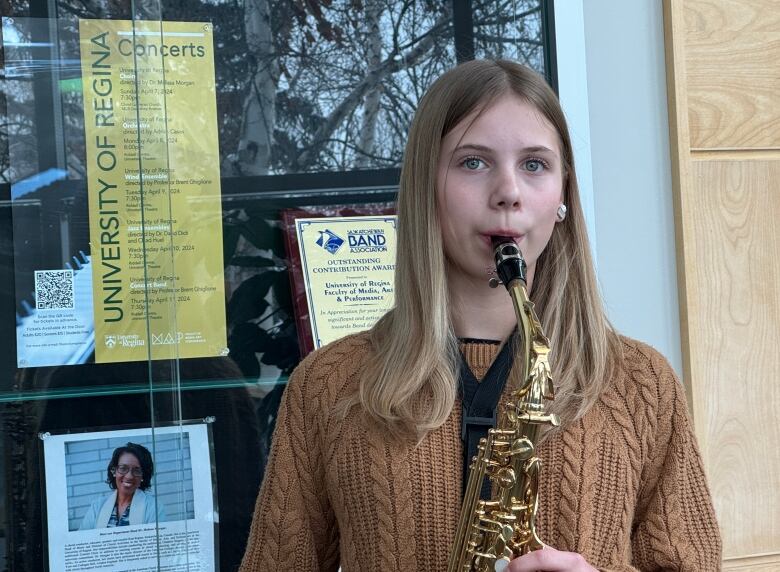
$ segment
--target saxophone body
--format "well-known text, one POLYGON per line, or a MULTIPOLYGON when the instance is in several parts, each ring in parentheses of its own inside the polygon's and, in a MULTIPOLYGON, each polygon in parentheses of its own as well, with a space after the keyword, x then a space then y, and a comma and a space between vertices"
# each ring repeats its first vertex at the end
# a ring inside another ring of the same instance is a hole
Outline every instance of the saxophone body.
POLYGON ((537 534, 535 519, 538 507, 538 487, 541 461, 536 455, 536 444, 544 425, 559 426, 558 417, 546 411, 546 403, 554 397, 551 369, 548 361, 549 345, 526 289, 526 264, 514 240, 506 237, 492 237, 498 280, 491 279, 492 288, 503 282, 511 297, 520 330, 520 344, 514 367, 522 367, 522 383, 500 406, 497 426, 488 430, 487 436, 480 441, 477 452, 471 462, 460 516, 448 565, 448 572, 471 572, 502 571, 513 558, 545 546, 537 534), (492 497, 487 500, 480 499, 480 491, 485 477, 491 480, 492 497))

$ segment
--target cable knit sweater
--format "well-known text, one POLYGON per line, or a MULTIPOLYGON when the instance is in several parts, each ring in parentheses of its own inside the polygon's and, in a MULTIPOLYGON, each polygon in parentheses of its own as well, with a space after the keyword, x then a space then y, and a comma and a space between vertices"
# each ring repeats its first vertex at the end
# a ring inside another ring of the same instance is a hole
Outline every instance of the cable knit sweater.
MULTIPOLYGON (((362 365, 369 357, 369 343, 364 333, 342 339, 308 356, 294 372, 281 404, 270 460, 257 502, 242 571, 344 571, 444 571, 460 510, 462 480, 461 405, 458 400, 448 420, 418 445, 399 443, 369 424, 355 410, 342 421, 333 411, 338 398, 357 387, 362 365)), ((623 367, 599 402, 580 420, 544 441, 538 450, 543 462, 537 523, 543 540, 557 549, 580 552, 591 565, 603 571, 673 571, 706 572, 720 570, 721 547, 717 523, 688 416, 684 394, 669 365, 653 348, 624 338, 625 361, 623 367)), ((477 379, 484 376, 497 352, 497 346, 468 343, 461 348, 477 379)))

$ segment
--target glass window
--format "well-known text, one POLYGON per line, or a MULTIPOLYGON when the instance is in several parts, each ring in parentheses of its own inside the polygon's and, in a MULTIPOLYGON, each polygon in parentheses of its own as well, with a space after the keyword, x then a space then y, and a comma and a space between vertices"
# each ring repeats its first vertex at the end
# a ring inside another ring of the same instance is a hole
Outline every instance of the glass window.
MULTIPOLYGON (((232 571, 241 559, 280 401, 288 376, 301 359, 300 302, 290 276, 290 236, 284 213, 343 216, 392 210, 408 126, 420 96, 436 77, 460 60, 476 57, 517 58, 555 80, 549 56, 548 1, 454 0, 301 3, 272 0, 196 0, 135 3, 104 0, 23 0, 3 5, 0 122, 0 368, 0 570, 87 569, 89 551, 127 553, 128 545, 106 542, 86 531, 121 523, 155 541, 153 552, 131 551, 133 558, 172 558, 232 571)), ((128 571, 139 563, 125 558, 128 571)))

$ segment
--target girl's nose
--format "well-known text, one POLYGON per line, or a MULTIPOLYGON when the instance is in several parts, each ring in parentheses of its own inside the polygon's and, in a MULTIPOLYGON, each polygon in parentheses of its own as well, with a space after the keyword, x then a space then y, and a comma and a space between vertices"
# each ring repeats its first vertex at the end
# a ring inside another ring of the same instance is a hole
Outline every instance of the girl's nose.
POLYGON ((520 207, 521 191, 520 187, 521 183, 519 176, 514 167, 508 168, 497 169, 492 192, 491 201, 493 208, 505 208, 516 209, 520 207))

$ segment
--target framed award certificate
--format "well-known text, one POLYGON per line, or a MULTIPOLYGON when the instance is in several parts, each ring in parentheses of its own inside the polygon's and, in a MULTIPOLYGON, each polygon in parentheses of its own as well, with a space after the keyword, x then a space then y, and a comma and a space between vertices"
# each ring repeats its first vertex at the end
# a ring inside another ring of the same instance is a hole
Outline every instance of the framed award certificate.
MULTIPOLYGON (((310 338, 301 337, 302 355, 349 334, 369 329, 379 318, 393 306, 397 219, 395 215, 381 214, 377 215, 293 218, 300 264, 295 264, 293 280, 305 295, 305 320, 296 320, 301 334, 303 322, 308 322, 310 338)), ((296 314, 303 315, 301 304, 296 304, 296 314)))

